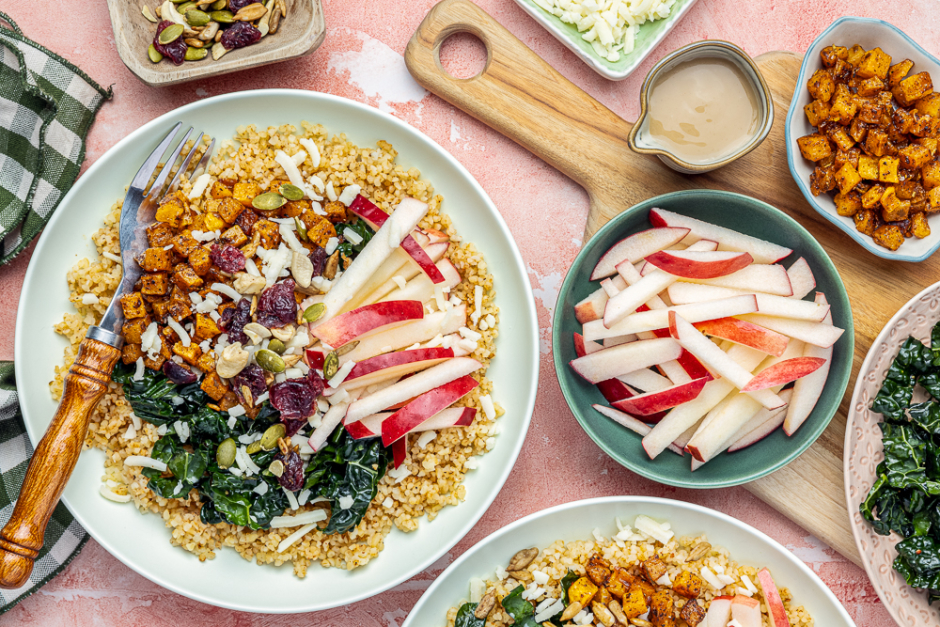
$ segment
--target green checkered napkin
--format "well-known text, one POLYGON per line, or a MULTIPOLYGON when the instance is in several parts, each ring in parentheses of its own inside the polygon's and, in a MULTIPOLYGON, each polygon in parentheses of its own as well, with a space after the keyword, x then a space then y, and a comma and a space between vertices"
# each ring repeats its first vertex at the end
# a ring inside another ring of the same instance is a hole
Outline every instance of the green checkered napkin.
MULTIPOLYGON (((61 199, 75 181, 84 157, 84 139, 98 109, 111 92, 100 87, 73 65, 25 37, 5 14, 0 13, 0 21, 9 22, 11 29, 0 24, 0 240, 0 264, 6 263, 25 248, 44 226, 61 199)), ((4 525, 10 517, 33 451, 25 431, 17 397, 12 362, 0 362, 0 526, 4 525)), ((86 533, 63 505, 59 503, 46 530, 45 541, 28 583, 16 590, 0 590, 0 614, 52 579, 76 554, 87 539, 86 533)))

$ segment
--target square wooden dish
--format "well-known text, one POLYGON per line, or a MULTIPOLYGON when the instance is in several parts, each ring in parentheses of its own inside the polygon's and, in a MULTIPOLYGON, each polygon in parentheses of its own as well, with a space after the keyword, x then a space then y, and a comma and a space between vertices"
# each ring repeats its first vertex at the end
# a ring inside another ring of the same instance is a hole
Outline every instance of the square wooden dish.
POLYGON ((147 52, 156 31, 156 25, 147 20, 141 13, 141 2, 146 2, 153 12, 156 0, 107 0, 118 54, 129 70, 149 86, 162 87, 258 67, 303 56, 317 49, 325 37, 325 24, 320 0, 287 0, 288 14, 282 21, 277 33, 266 36, 254 45, 231 51, 218 60, 213 60, 210 56, 202 60, 177 66, 167 60, 155 64, 150 61, 147 52))

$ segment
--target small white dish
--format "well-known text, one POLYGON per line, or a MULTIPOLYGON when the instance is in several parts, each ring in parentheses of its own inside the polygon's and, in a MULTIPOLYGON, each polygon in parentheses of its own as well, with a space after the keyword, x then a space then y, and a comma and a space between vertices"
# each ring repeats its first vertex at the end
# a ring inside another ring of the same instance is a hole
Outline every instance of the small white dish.
POLYGON ((652 22, 648 22, 640 26, 633 51, 627 54, 622 54, 618 61, 611 62, 596 53, 590 43, 584 40, 575 26, 563 22, 556 16, 546 11, 533 0, 515 0, 517 5, 547 30, 560 42, 596 72, 608 79, 618 81, 626 79, 659 44, 696 2, 696 0, 676 0, 668 17, 652 22))
POLYGON ((96 449, 82 452, 62 499, 79 522, 107 551, 143 576, 168 589, 201 602, 247 612, 284 613, 310 612, 346 605, 381 593, 429 567, 471 530, 498 494, 518 456, 531 418, 538 379, 539 343, 535 306, 523 260, 502 217, 484 191, 460 163, 429 138, 403 122, 372 107, 331 95, 299 90, 254 90, 205 99, 160 116, 127 136, 93 164, 68 193, 43 232, 27 270, 17 314, 14 347, 18 391, 28 436, 35 446, 57 409, 48 388, 68 340, 54 333, 53 327, 71 308, 65 274, 78 259, 98 257, 90 236, 100 227, 109 207, 121 196, 141 163, 171 125, 179 120, 224 141, 232 137, 237 126, 252 123, 261 127, 306 121, 323 124, 331 133, 345 132, 351 141, 364 146, 383 139, 393 144, 404 167, 416 166, 444 197, 443 209, 451 216, 460 234, 481 249, 494 276, 500 313, 500 335, 489 375, 495 382, 494 398, 506 409, 494 447, 466 477, 466 499, 456 506, 443 508, 435 520, 420 519, 418 530, 408 534, 395 530, 384 539, 385 549, 365 567, 347 571, 310 564, 305 580, 294 577, 291 565, 262 567, 243 559, 232 549, 220 548, 215 559, 200 563, 196 556, 170 544, 170 532, 159 515, 139 513, 133 505, 108 502, 98 492, 104 470, 104 453, 96 449))
POLYGON ((905 59, 914 61, 913 73, 927 71, 935 80, 940 81, 940 60, 929 53, 898 28, 882 20, 858 17, 844 17, 835 21, 817 37, 806 52, 786 119, 785 136, 788 164, 793 177, 807 201, 818 213, 842 230, 869 252, 879 257, 896 261, 917 262, 925 260, 940 248, 940 220, 928 218, 932 231, 931 235, 923 239, 908 237, 896 252, 875 244, 871 237, 858 231, 852 217, 838 216, 832 196, 828 193, 813 197, 809 187, 809 179, 815 165, 802 157, 796 139, 815 132, 802 109, 812 101, 805 84, 814 71, 822 67, 820 53, 823 48, 832 45, 843 45, 847 48, 857 43, 867 50, 879 47, 892 58, 892 63, 905 59))
POLYGON ((617 532, 615 517, 627 524, 641 513, 661 522, 669 521, 677 535, 707 534, 710 543, 728 548, 733 560, 745 565, 764 566, 770 569, 778 586, 788 588, 795 603, 804 606, 813 617, 815 625, 829 627, 854 627, 854 623, 842 605, 815 573, 783 546, 759 531, 727 515, 697 505, 665 499, 639 496, 617 496, 571 502, 529 515, 488 536, 465 553, 446 569, 427 590, 409 614, 402 627, 423 627, 427 625, 445 625, 447 610, 453 606, 458 606, 468 598, 470 578, 493 578, 496 566, 504 566, 517 551, 530 547, 545 548, 558 539, 568 541, 592 539, 592 530, 598 528, 605 537, 617 532))

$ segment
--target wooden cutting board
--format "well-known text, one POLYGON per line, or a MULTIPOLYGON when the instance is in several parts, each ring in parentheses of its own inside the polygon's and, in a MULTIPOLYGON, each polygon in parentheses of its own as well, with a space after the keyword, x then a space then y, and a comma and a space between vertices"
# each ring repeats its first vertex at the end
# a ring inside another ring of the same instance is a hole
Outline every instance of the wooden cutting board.
POLYGON ((849 524, 844 493, 842 455, 848 406, 858 370, 871 344, 886 322, 907 300, 937 279, 940 255, 918 264, 892 262, 873 256, 815 212, 804 199, 788 170, 784 134, 785 118, 803 57, 789 52, 770 52, 755 59, 773 93, 775 121, 769 137, 753 152, 730 165, 704 175, 679 175, 655 158, 638 155, 629 148, 627 138, 632 126, 562 76, 484 11, 467 0, 444 0, 431 10, 408 45, 405 56, 409 70, 424 87, 533 152, 587 189, 590 201, 585 240, 616 214, 652 196, 684 189, 701 188, 722 189, 752 196, 779 208, 801 223, 826 249, 840 273, 851 300, 856 332, 853 374, 837 415, 817 442, 798 459, 769 476, 747 484, 745 488, 858 565, 860 561, 849 524), (472 33, 485 44, 489 55, 483 73, 470 79, 455 79, 445 72, 438 57, 441 43, 459 31, 472 33))

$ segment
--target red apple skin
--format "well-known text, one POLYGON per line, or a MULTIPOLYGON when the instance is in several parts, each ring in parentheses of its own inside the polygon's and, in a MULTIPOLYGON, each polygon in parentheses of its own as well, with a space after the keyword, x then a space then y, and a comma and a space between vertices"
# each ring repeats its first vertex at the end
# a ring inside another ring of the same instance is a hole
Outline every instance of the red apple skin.
POLYGON ((408 453, 407 434, 394 442, 391 446, 393 457, 393 465, 395 469, 399 468, 405 461, 408 453))
POLYGON ((765 428, 750 440, 741 443, 733 445, 727 449, 727 453, 733 453, 758 443, 776 431, 782 424, 783 421, 781 418, 781 420, 772 422, 769 426, 765 428))
POLYGON ((731 317, 696 323, 693 325, 702 333, 756 349, 774 356, 781 356, 786 349, 789 340, 786 336, 749 322, 731 317))
POLYGON ((466 375, 423 394, 412 400, 382 423, 382 435, 383 445, 387 447, 397 440, 401 439, 410 431, 435 414, 449 406, 477 387, 479 383, 469 375, 466 375))
POLYGON ((423 348, 391 352, 376 356, 356 363, 344 381, 350 381, 375 372, 396 366, 423 361, 445 359, 454 357, 454 351, 450 348, 437 347, 433 348, 423 348))
POLYGON ((731 274, 751 264, 754 260, 749 253, 739 253, 730 258, 707 261, 696 259, 690 255, 703 255, 707 253, 695 253, 683 254, 687 251, 667 251, 663 250, 646 257, 648 263, 672 275, 693 279, 710 279, 731 274))
POLYGON ((771 574, 767 568, 764 568, 758 572, 757 577, 761 587, 765 601, 767 602, 769 612, 768 615, 772 627, 791 627, 786 611, 779 593, 771 574))
POLYGON ((413 320, 421 320, 424 316, 424 305, 419 301, 384 301, 361 307, 335 317, 312 330, 312 334, 325 343, 334 347, 339 347, 372 330, 391 324, 413 320))
POLYGON ((362 439, 380 435, 375 433, 360 421, 357 422, 346 424, 345 427, 350 436, 354 439, 362 439))
MULTIPOLYGON (((706 382, 715 378, 696 357, 683 348, 677 361, 693 380, 705 377, 706 382)), ((672 336, 670 330, 664 329, 658 329, 651 332, 655 335, 660 338, 672 336)), ((645 304, 637 308, 637 312, 650 311, 649 307, 645 304)))
POLYGON ((681 404, 695 399, 700 393, 706 382, 706 378, 701 378, 657 392, 643 394, 612 403, 615 408, 634 415, 643 417, 675 407, 681 404))
MULTIPOLYGON (((594 281, 615 274, 615 267, 618 261, 626 260, 631 258, 622 254, 624 246, 628 249, 635 245, 641 252, 645 252, 639 240, 645 237, 651 237, 656 238, 656 242, 652 244, 648 243, 646 248, 651 254, 655 249, 668 247, 682 240, 691 231, 684 227, 674 227, 662 226, 664 230, 648 229, 631 235, 613 245, 600 259, 592 272, 590 280, 594 281)), ((643 258, 642 254, 630 262, 634 263, 643 258)))
MULTIPOLYGON (((793 251, 791 249, 762 240, 758 238, 754 238, 754 242, 773 247, 777 252, 773 255, 761 260, 761 263, 774 263, 790 255, 793 251)), ((650 210, 648 219, 655 227, 680 226, 679 224, 670 224, 668 217, 661 209, 655 208, 650 210)), ((716 239, 720 239, 713 234, 703 234, 703 238, 716 239)), ((717 228, 726 231, 734 231, 731 229, 726 229, 722 227, 717 228)), ((714 227, 719 226, 711 224, 714 227)), ((739 232, 738 235, 744 235, 739 232)))
POLYGON ((577 357, 582 357, 587 354, 585 349, 583 336, 579 333, 575 332, 573 335, 574 341, 574 346, 576 353, 577 357))
POLYGON ((806 376, 817 370, 825 364, 828 360, 818 357, 796 357, 778 363, 758 373, 751 380, 741 391, 748 392, 770 388, 788 383, 806 376))
POLYGON ((322 370, 324 366, 325 355, 324 351, 309 349, 306 351, 307 363, 310 368, 322 370))

